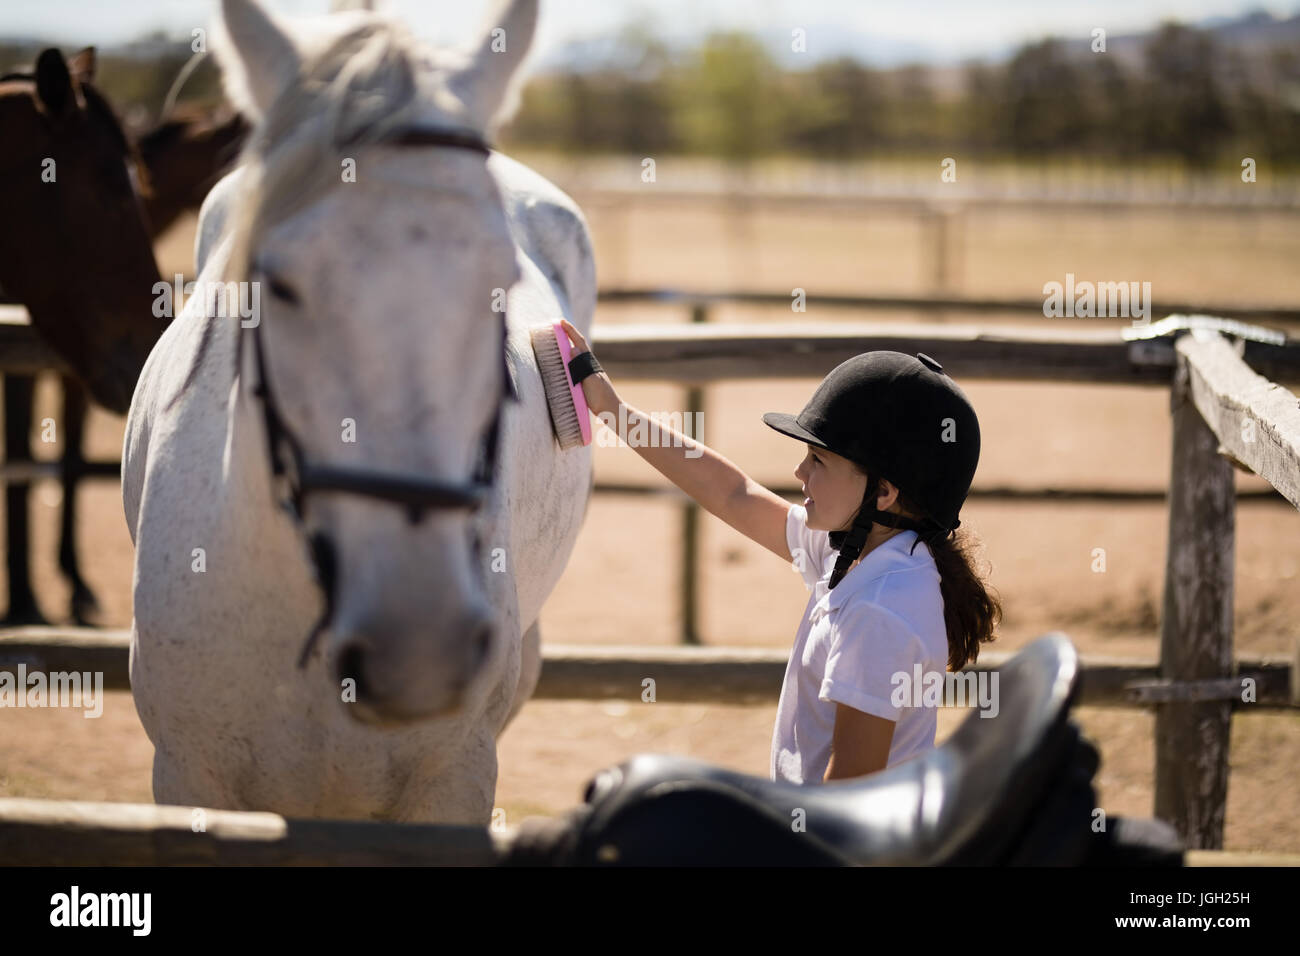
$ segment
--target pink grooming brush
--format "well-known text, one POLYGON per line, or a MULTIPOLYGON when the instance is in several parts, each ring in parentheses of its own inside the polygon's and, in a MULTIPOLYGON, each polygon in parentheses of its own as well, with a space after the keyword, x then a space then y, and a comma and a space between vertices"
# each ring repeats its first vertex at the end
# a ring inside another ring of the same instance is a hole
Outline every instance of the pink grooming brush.
POLYGON ((571 345, 561 323, 557 320, 545 325, 529 328, 530 341, 537 359, 555 435, 562 450, 590 444, 592 437, 589 409, 580 384, 574 385, 568 366, 572 356, 571 345))

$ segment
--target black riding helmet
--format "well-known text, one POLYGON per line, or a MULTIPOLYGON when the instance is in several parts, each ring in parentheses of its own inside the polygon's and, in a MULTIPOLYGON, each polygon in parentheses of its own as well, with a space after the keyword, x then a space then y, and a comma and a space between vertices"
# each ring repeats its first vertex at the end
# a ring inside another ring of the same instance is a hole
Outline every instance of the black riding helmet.
POLYGON ((838 365, 823 380, 798 416, 773 411, 763 414, 763 421, 782 434, 830 451, 856 463, 877 480, 869 482, 851 530, 830 532, 830 543, 840 552, 829 585, 835 587, 861 552, 873 523, 912 530, 928 543, 954 532, 960 525, 959 512, 970 488, 979 458, 980 434, 976 413, 963 392, 935 360, 921 353, 914 357, 898 352, 881 350, 862 353, 838 365), (882 477, 898 487, 924 514, 920 522, 875 508, 878 480, 882 477))

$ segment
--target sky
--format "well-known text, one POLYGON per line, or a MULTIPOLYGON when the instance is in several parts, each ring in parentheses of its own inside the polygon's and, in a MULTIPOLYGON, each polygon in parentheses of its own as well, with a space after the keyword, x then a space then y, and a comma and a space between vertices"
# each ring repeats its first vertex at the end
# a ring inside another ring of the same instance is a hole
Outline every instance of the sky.
MULTIPOLYGON (((1171 17, 1192 23, 1213 17, 1236 17, 1259 8, 1283 17, 1300 13, 1300 0, 1000 0, 991 3, 980 0, 543 0, 533 59, 534 67, 554 64, 569 44, 609 37, 629 22, 646 22, 667 38, 687 43, 715 29, 745 29, 761 36, 776 48, 788 48, 793 28, 805 29, 808 52, 814 59, 850 53, 882 67, 909 61, 956 63, 968 58, 993 58, 1026 42, 1049 34, 1086 37, 1098 26, 1112 35, 1144 31, 1171 17)), ((185 36, 196 26, 208 26, 220 5, 216 0, 0 0, 0 37, 36 37, 64 45, 113 45, 158 29, 185 36)), ((440 43, 467 43, 482 26, 491 4, 486 0, 380 0, 420 35, 440 43)), ((272 9, 288 15, 326 12, 330 0, 263 0, 272 9)))

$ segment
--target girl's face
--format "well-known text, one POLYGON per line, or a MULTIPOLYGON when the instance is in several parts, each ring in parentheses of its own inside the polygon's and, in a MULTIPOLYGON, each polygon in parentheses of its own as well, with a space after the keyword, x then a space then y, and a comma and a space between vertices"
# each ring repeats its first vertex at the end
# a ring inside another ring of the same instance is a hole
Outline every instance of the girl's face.
POLYGON ((795 475, 803 484, 803 492, 807 497, 803 503, 806 510, 808 527, 815 530, 831 531, 847 529, 861 504, 866 487, 866 476, 860 472, 852 462, 830 451, 808 444, 806 456, 795 471, 795 475))

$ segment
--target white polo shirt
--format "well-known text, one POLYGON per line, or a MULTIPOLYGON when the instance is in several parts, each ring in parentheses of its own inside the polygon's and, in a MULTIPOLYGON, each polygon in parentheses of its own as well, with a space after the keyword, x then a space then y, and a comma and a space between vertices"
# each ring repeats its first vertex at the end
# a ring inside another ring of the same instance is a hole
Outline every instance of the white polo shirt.
POLYGON ((785 674, 773 737, 770 766, 772 779, 800 783, 821 783, 829 763, 837 702, 896 722, 887 767, 933 748, 938 717, 934 707, 895 706, 891 701, 896 685, 892 676, 902 671, 911 677, 918 662, 924 674, 947 670, 948 649, 939 574, 929 547, 922 541, 908 554, 918 535, 906 529, 872 550, 831 590, 828 584, 838 553, 829 543, 829 532, 808 529, 806 509, 797 503, 787 512, 787 544, 810 595, 785 674))

